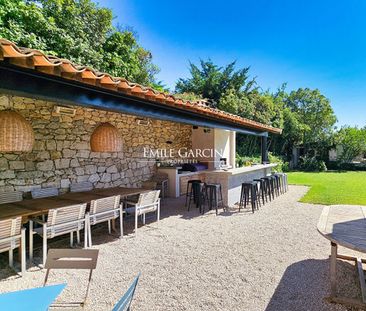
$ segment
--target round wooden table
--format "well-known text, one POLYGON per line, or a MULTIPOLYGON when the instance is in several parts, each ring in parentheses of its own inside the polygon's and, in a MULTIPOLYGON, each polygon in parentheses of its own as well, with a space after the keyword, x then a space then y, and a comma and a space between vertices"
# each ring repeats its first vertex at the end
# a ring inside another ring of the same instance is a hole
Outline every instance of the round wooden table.
POLYGON ((338 254, 338 245, 362 253, 366 253, 366 206, 343 206, 325 206, 319 220, 317 228, 320 234, 327 238, 331 243, 330 270, 331 294, 328 300, 332 302, 339 303, 356 307, 366 310, 366 287, 364 271, 362 265, 366 260, 360 258, 338 254), (362 296, 362 301, 357 300, 340 296, 337 292, 337 279, 336 275, 337 269, 337 258, 354 262, 358 271, 362 296))

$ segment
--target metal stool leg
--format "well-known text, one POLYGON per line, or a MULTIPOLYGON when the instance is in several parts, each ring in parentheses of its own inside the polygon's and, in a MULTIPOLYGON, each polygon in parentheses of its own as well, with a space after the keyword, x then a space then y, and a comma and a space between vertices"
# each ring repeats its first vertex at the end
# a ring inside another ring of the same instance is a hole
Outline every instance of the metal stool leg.
POLYGON ((242 184, 240 197, 239 208, 239 213, 240 211, 240 210, 243 206, 244 192, 244 187, 242 184))
POLYGON ((253 185, 249 188, 248 189, 248 193, 250 190, 251 194, 250 192, 251 196, 250 197, 251 201, 252 211, 254 214, 256 204, 255 193, 255 187, 257 186, 253 185))

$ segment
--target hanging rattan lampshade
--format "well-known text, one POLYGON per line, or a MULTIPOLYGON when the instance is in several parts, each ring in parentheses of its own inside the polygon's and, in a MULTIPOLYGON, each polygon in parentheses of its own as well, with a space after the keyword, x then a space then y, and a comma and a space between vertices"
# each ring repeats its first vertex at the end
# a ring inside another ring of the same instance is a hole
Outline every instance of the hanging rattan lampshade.
POLYGON ((34 133, 32 128, 29 122, 22 116, 16 112, 8 110, 3 110, 5 111, 0 111, 0 152, 27 152, 32 151, 34 140, 34 133))
POLYGON ((102 123, 96 128, 91 136, 91 142, 90 140, 91 147, 92 152, 117 152, 121 151, 122 147, 122 143, 118 131, 114 126, 109 123, 102 123))

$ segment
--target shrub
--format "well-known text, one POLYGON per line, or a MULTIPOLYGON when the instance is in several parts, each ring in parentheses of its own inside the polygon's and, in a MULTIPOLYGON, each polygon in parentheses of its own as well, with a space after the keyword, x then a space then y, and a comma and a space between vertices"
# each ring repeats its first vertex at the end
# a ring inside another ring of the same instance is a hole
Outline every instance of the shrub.
POLYGON ((289 162, 284 162, 282 166, 282 172, 289 172, 290 170, 290 166, 289 162))
POLYGON ((236 156, 236 163, 237 167, 250 166, 254 164, 262 163, 261 162, 261 158, 258 156, 251 157, 241 156, 238 153, 236 156))
POLYGON ((275 163, 279 164, 277 166, 273 168, 274 171, 281 172, 288 172, 289 170, 289 163, 284 161, 282 157, 273 155, 272 153, 269 153, 268 158, 269 156, 269 162, 271 163, 275 163))
POLYGON ((301 160, 300 168, 305 171, 310 172, 320 172, 327 171, 327 167, 324 161, 323 160, 319 160, 314 157, 303 157, 299 160, 301 160))
POLYGON ((339 161, 330 161, 327 165, 328 169, 334 170, 351 171, 366 171, 366 163, 351 163, 353 162, 348 163, 339 161))

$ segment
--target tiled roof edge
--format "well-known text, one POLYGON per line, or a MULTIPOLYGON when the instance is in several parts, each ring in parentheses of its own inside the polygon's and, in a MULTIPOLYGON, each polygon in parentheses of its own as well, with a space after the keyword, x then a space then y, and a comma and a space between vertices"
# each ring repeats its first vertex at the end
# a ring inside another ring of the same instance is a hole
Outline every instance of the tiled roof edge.
POLYGON ((143 86, 120 77, 115 77, 107 73, 100 72, 88 66, 84 66, 76 64, 68 60, 45 54, 39 50, 19 47, 14 43, 8 40, 0 38, 0 61, 7 59, 11 64, 36 70, 47 74, 59 76, 64 78, 121 92, 135 97, 147 99, 147 100, 195 112, 203 115, 207 115, 255 130, 264 131, 279 134, 283 133, 281 129, 264 124, 204 105, 199 102, 194 102, 176 98, 171 94, 160 92, 152 88, 143 86))

